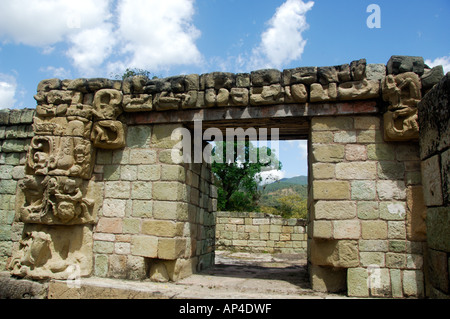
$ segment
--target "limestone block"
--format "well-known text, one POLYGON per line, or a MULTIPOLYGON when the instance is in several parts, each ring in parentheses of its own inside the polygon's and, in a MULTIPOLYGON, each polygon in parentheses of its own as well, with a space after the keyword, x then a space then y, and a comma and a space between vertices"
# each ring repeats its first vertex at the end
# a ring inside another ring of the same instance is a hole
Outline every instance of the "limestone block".
POLYGON ((394 201, 390 201, 388 202, 380 202, 379 207, 380 214, 380 218, 384 220, 405 220, 406 214, 406 206, 404 202, 394 201))
POLYGON ((421 77, 421 81, 423 89, 427 90, 431 89, 434 85, 438 84, 444 76, 444 72, 443 67, 442 65, 434 67, 431 69, 424 69, 424 73, 421 77))
POLYGON ((337 221, 333 221, 333 238, 336 239, 359 239, 361 235, 361 228, 359 220, 341 220, 337 221))
POLYGON ((55 78, 53 79, 46 79, 39 82, 37 89, 38 92, 47 92, 51 90, 58 90, 60 89, 62 84, 61 80, 55 78))
POLYGON ((366 59, 359 59, 361 60, 356 60, 351 62, 350 67, 352 79, 355 81, 360 81, 366 78, 366 68, 367 64, 366 59))
POLYGON ((142 234, 155 236, 160 237, 173 237, 182 236, 183 232, 184 224, 182 223, 176 223, 172 221, 165 220, 144 220, 142 223, 142 234))
POLYGON ((103 202, 103 207, 102 212, 103 210, 103 216, 108 217, 123 217, 125 216, 126 208, 126 204, 127 204, 126 200, 110 199, 105 199, 103 202))
POLYGON ((380 161, 378 164, 378 177, 381 179, 399 180, 403 180, 405 176, 405 170, 404 165, 405 164, 391 161, 380 161))
POLYGON ((250 105, 264 105, 277 104, 284 103, 284 90, 280 84, 274 84, 261 87, 252 87, 250 90, 250 105))
POLYGON ((251 72, 251 78, 252 86, 255 87, 267 86, 273 84, 279 84, 281 81, 281 73, 279 70, 273 69, 262 69, 264 70, 259 70, 251 72))
POLYGON ((110 182, 105 182, 105 197, 107 198, 128 199, 130 196, 131 185, 130 182, 126 181, 112 181, 110 182))
POLYGON ((386 66, 383 64, 367 64, 366 69, 366 74, 367 80, 372 81, 379 81, 383 80, 386 75, 386 66))
POLYGON ((337 100, 338 92, 336 83, 331 83, 327 85, 323 85, 318 83, 315 83, 311 85, 310 90, 310 102, 315 103, 313 102, 318 102, 333 101, 337 100))
POLYGON ((448 260, 446 252, 438 251, 433 249, 429 249, 427 259, 428 265, 427 274, 429 278, 431 285, 449 295, 450 289, 449 275, 448 268, 448 260))
POLYGON ((339 131, 341 132, 336 132, 334 135, 334 142, 339 143, 356 143, 357 138, 356 135, 356 131, 339 131))
POLYGON ((368 272, 366 268, 351 268, 347 270, 347 290, 348 296, 353 297, 369 297, 368 276, 368 272))
POLYGON ((152 127, 148 125, 141 125, 137 126, 128 126, 127 130, 126 139, 126 145, 128 148, 132 148, 147 147, 151 139, 151 129, 152 127))
POLYGON ((369 81, 365 79, 360 81, 356 81, 346 82, 339 84, 338 89, 338 96, 339 100, 360 100, 377 98, 379 97, 380 85, 378 81, 369 81))
POLYGON ((340 268, 346 268, 357 267, 359 263, 358 242, 353 240, 332 240, 322 241, 313 239, 311 242, 311 263, 315 265, 324 266, 328 266, 340 268))
POLYGON ((152 183, 150 183, 143 181, 134 181, 136 182, 132 182, 131 191, 131 198, 133 199, 137 199, 148 200, 152 199, 152 183))
POLYGON ((380 200, 402 200, 406 199, 406 187, 404 182, 402 181, 381 180, 377 180, 377 190, 378 196, 380 200))
POLYGON ((403 221, 388 221, 388 238, 391 239, 405 239, 406 237, 406 231, 405 222, 403 221))
POLYGON ((323 267, 314 265, 310 265, 308 271, 310 276, 310 280, 313 290, 326 293, 335 293, 340 292, 345 290, 346 286, 346 274, 347 270, 338 268, 323 267))
POLYGON ((344 181, 313 181, 313 198, 316 200, 346 200, 350 199, 350 186, 348 182, 344 181))
POLYGON ((340 179, 359 180, 369 180, 377 178, 377 166, 375 162, 352 162, 350 163, 336 163, 336 178, 340 179))
POLYGON ((407 296, 411 296, 421 298, 423 298, 425 294, 424 287, 424 283, 423 272, 420 270, 404 270, 403 273, 403 287, 404 295, 407 296))
POLYGON ((313 224, 313 238, 318 239, 332 239, 333 237, 333 233, 332 222, 330 221, 319 221, 315 220, 313 224))
POLYGON ((314 132, 311 132, 311 142, 315 144, 322 143, 324 144, 333 143, 334 139, 334 133, 330 131, 318 131, 314 132))
POLYGON ((123 96, 123 108, 125 112, 138 112, 149 111, 153 110, 153 99, 152 95, 146 94, 138 94, 134 95, 128 94, 123 96))
POLYGON ((441 154, 441 167, 442 185, 442 189, 444 205, 449 206, 450 204, 450 149, 441 154))
POLYGON ((318 67, 317 70, 317 75, 320 83, 324 85, 331 83, 339 82, 338 73, 338 71, 336 67, 332 66, 330 67, 318 67))
POLYGON ((153 132, 151 142, 152 147, 159 148, 172 149, 177 143, 181 141, 182 137, 181 133, 177 133, 173 134, 174 131, 181 127, 181 125, 175 124, 169 125, 155 125, 153 128, 153 132))
POLYGON ((356 206, 355 202, 349 201, 319 201, 315 204, 314 208, 315 220, 325 219, 330 220, 351 219, 356 217, 356 206))
POLYGON ((232 73, 220 72, 214 72, 210 73, 201 75, 200 80, 200 89, 207 89, 212 88, 216 90, 223 88, 228 89, 228 90, 235 86, 236 80, 236 75, 232 73))
POLYGON ((283 77, 284 85, 301 84, 310 85, 318 81, 317 74, 317 67, 300 67, 293 69, 288 69, 283 71, 283 77))
POLYGON ((424 72, 424 60, 422 57, 406 56, 399 56, 395 55, 397 56, 392 56, 389 60, 387 64, 387 74, 396 74, 408 72, 413 72, 422 75, 424 72))
POLYGON ((440 165, 439 154, 432 157, 421 162, 422 179, 423 185, 425 204, 428 206, 439 206, 443 205, 442 183, 440 165))
POLYGON ((354 121, 352 117, 314 117, 311 121, 311 128, 313 132, 316 131, 346 131, 354 129, 354 121))
POLYGON ((345 145, 337 145, 329 144, 331 145, 323 144, 312 144, 312 152, 315 162, 325 162, 327 163, 340 162, 344 159, 345 151, 345 145))
POLYGON ((427 226, 427 242, 430 248, 443 251, 450 252, 450 213, 448 207, 428 207, 427 210, 426 222, 427 226))
POLYGON ((132 216, 135 217, 145 217, 149 218, 153 217, 153 202, 149 200, 133 200, 132 203, 132 216))
POLYGON ((367 160, 367 148, 365 145, 353 144, 347 144, 349 145, 345 145, 345 159, 349 161, 363 161, 367 160))
POLYGON ((386 221, 378 220, 365 220, 361 221, 361 227, 362 239, 372 240, 375 239, 387 239, 388 235, 388 230, 387 223, 386 221))
POLYGON ((356 180, 358 181, 352 181, 351 184, 351 199, 356 200, 375 200, 376 198, 376 194, 375 181, 360 180, 360 181, 356 180))
POLYGON ((100 218, 96 227, 96 232, 107 233, 119 234, 122 233, 122 219, 120 218, 115 218, 104 217, 100 218))
POLYGON ((425 241, 427 232, 426 225, 426 217, 427 209, 425 205, 423 191, 423 186, 412 186, 407 189, 407 208, 406 215, 407 225, 406 223, 407 231, 407 239, 414 241, 425 241))
POLYGON ((147 236, 133 236, 131 242, 131 253, 136 256, 139 256, 153 258, 157 258, 158 256, 158 239, 157 237, 147 236))
POLYGON ((306 103, 308 100, 308 93, 306 88, 304 84, 295 84, 293 85, 284 87, 285 93, 285 102, 288 103, 306 103))
POLYGON ((186 197, 186 190, 185 186, 181 183, 175 182, 155 182, 153 188, 153 198, 156 200, 168 201, 175 200, 184 200, 186 197))
POLYGON ((394 145, 390 144, 369 144, 368 146, 367 144, 367 149, 368 159, 371 160, 377 160, 381 161, 386 160, 394 160, 395 158, 395 149, 394 145))
POLYGON ((186 248, 186 239, 178 238, 160 238, 158 241, 158 258, 168 260, 173 260, 177 259, 181 257, 185 254, 186 248))
POLYGON ((335 164, 327 163, 317 163, 313 164, 313 170, 312 175, 316 180, 319 179, 333 179, 335 176, 335 164))
POLYGON ((230 92, 230 95, 231 99, 230 104, 233 106, 247 106, 249 103, 249 90, 246 88, 232 88, 230 92))

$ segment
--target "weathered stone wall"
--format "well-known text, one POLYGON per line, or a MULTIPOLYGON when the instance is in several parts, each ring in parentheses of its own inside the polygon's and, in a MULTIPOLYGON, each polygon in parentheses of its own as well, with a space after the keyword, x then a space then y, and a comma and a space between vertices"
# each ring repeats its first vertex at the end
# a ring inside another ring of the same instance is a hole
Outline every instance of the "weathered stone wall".
POLYGON ((16 190, 18 181, 24 177, 24 170, 27 152, 30 141, 34 134, 31 126, 35 110, 29 109, 21 110, 1 110, 0 113, 0 203, 0 271, 4 271, 8 260, 12 255, 13 246, 21 237, 23 223, 14 223, 16 190))
POLYGON ((420 169, 419 147, 417 143, 386 143, 383 138, 382 122, 380 117, 371 116, 345 117, 331 117, 313 118, 311 124, 310 150, 311 200, 309 236, 310 272, 311 280, 315 289, 332 290, 344 289, 346 283, 349 296, 367 297, 372 296, 385 296, 400 297, 424 295, 423 272, 423 252, 426 236, 420 169), (371 287, 368 280, 369 276, 376 276, 377 283, 371 287))
POLYGON ((171 155, 171 149, 179 140, 171 140, 171 133, 178 126, 150 125, 128 126, 127 145, 123 150, 98 150, 94 177, 103 184, 104 194, 103 207, 99 214, 99 220, 94 232, 94 257, 95 261, 94 276, 134 279, 142 279, 149 277, 157 281, 175 280, 190 275, 199 268, 210 266, 213 262, 214 232, 214 215, 212 211, 213 200, 210 196, 211 171, 203 164, 174 164, 171 155))
POLYGON ((450 169, 450 72, 427 94, 419 104, 420 142, 420 154, 422 169, 422 175, 424 187, 424 197, 427 208, 426 216, 427 232, 427 251, 425 255, 427 259, 427 269, 426 273, 428 281, 427 295, 433 298, 450 298, 450 169))
POLYGON ((216 249, 232 250, 252 252, 299 254, 306 253, 307 244, 306 225, 306 221, 299 219, 284 219, 279 216, 270 215, 262 213, 252 212, 217 212, 216 227, 216 249))

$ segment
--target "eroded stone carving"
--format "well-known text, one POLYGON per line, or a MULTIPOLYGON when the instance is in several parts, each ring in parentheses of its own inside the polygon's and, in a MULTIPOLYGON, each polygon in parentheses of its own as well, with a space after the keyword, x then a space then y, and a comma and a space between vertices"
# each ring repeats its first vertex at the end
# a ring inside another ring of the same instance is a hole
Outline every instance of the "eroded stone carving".
POLYGON ((86 87, 86 93, 67 91, 57 91, 53 88, 59 83, 52 81, 41 85, 37 97, 38 105, 33 127, 35 134, 29 146, 25 168, 26 177, 18 182, 19 190, 16 196, 16 220, 25 223, 24 235, 19 249, 13 259, 12 274, 34 278, 66 278, 70 273, 66 271, 70 265, 77 265, 86 271, 91 268, 92 258, 88 258, 92 251, 92 226, 82 226, 95 224, 99 205, 94 199, 101 197, 98 193, 99 185, 91 180, 95 159, 95 148, 112 149, 122 148, 125 144, 125 129, 123 123, 117 120, 122 111, 123 93, 117 90, 108 88, 113 84, 98 79, 81 82, 86 87), (90 86, 99 90, 95 93, 88 93, 90 86))
POLYGON ((383 83, 383 99, 389 103, 388 111, 384 115, 385 137, 386 141, 403 141, 417 139, 419 136, 419 129, 417 111, 417 105, 421 99, 421 83, 418 75, 412 72, 407 72, 396 75, 387 75, 383 83))

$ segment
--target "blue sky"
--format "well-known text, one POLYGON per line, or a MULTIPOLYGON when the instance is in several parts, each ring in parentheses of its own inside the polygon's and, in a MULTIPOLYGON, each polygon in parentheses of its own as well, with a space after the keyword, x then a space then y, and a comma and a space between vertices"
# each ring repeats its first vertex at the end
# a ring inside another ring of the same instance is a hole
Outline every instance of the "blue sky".
MULTIPOLYGON (((434 0, 425 1, 411 0, 381 1, 373 0, 321 0, 313 1, 291 0, 82 0, 75 1, 58 0, 0 0, 0 108, 14 108, 35 107, 33 96, 40 80, 47 78, 110 77, 122 73, 126 67, 135 67, 149 70, 159 77, 193 73, 201 74, 216 71, 245 72, 268 67, 284 69, 302 66, 328 66, 348 63, 365 57, 368 63, 386 63, 392 55, 404 55, 423 56, 430 66, 442 64, 446 72, 450 71, 450 39, 448 23, 450 0, 434 0), (380 7, 381 28, 369 28, 366 22, 371 13, 366 10, 371 3, 380 7)), ((284 142, 279 145, 280 157, 285 170, 280 176, 306 175, 305 144, 300 142, 284 142)))

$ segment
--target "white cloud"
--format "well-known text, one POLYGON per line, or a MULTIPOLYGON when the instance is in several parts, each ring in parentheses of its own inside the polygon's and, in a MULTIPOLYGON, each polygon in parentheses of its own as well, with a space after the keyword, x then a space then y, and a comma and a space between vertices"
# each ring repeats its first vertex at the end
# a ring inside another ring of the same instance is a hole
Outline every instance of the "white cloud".
POLYGON ((16 94, 17 86, 15 79, 13 77, 2 74, 0 74, 0 109, 10 108, 14 108, 16 103, 16 99, 15 98, 16 94))
MULTIPOLYGON (((117 34, 121 45, 121 53, 127 56, 126 65, 132 67, 147 69, 151 71, 160 70, 176 65, 192 64, 196 65, 200 64, 202 57, 195 43, 201 33, 193 24, 194 9, 193 0, 167 0, 163 1, 153 0, 120 0, 117 9, 118 17, 118 27, 117 34)), ((116 66, 121 64, 115 63, 116 66)))
POLYGON ((447 74, 445 73, 450 72, 450 55, 448 56, 439 57, 433 60, 433 61, 429 59, 425 60, 425 62, 430 68, 437 66, 442 65, 444 70, 444 74, 447 74))
POLYGON ((261 176, 262 180, 263 181, 259 184, 261 185, 264 185, 272 183, 284 178, 285 174, 285 172, 280 170, 272 170, 268 171, 264 171, 258 174, 257 173, 257 177, 261 176))
POLYGON ((15 0, 13 1, 2 1, 2 9, 0 12, 0 36, 5 40, 32 46, 45 47, 65 40, 66 36, 75 33, 80 29, 91 28, 108 17, 108 8, 111 0, 80 0, 76 1, 58 0, 15 0))
POLYGON ((253 68, 281 68, 283 65, 300 58, 303 53, 307 41, 303 37, 303 32, 307 30, 309 26, 306 21, 306 13, 313 8, 314 2, 310 1, 306 3, 301 0, 288 0, 277 9, 275 14, 268 23, 269 27, 261 36, 261 42, 259 46, 253 50, 253 54, 251 63, 253 68))
POLYGON ((70 70, 66 70, 65 68, 61 67, 59 67, 49 66, 45 68, 43 67, 38 70, 41 72, 43 72, 50 75, 51 77, 58 78, 62 79, 71 78, 71 74, 70 70))

